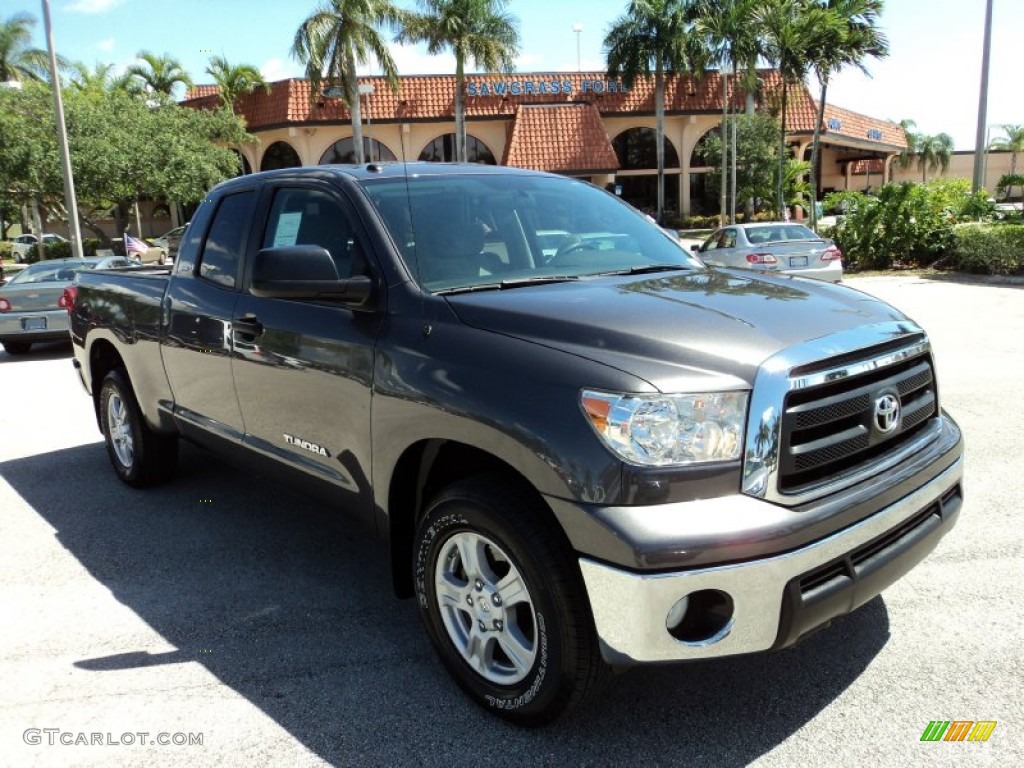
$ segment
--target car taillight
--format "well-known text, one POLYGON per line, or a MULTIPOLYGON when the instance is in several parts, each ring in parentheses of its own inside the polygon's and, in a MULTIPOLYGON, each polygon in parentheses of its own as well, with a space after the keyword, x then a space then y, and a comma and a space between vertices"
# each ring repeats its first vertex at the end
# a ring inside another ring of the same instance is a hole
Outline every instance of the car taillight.
POLYGON ((58 302, 58 307, 67 309, 70 313, 74 308, 75 302, 77 295, 77 287, 73 286, 65 288, 58 302))
POLYGON ((829 262, 841 259, 842 257, 842 253, 838 247, 834 245, 827 248, 823 253, 820 258, 823 262, 829 262))
POLYGON ((748 263, 755 265, 775 265, 777 261, 776 257, 769 253, 752 253, 745 256, 748 263))
POLYGON ((10 302, 6 299, 0 297, 0 312, 7 312, 11 310, 11 306, 10 302))

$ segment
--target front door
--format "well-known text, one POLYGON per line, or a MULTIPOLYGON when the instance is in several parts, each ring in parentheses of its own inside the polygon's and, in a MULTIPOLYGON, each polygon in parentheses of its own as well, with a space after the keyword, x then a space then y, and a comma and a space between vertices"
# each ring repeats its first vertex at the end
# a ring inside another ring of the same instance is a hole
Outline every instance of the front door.
MULTIPOLYGON (((374 347, 382 313, 355 311, 335 302, 260 298, 244 292, 235 307, 232 330, 234 381, 246 429, 245 445, 334 486, 371 522, 373 513, 370 490, 370 415, 374 347)), ((347 202, 329 185, 282 182, 272 187, 266 224, 259 248, 311 244, 328 249, 342 278, 370 272, 365 233, 356 225, 347 202)))

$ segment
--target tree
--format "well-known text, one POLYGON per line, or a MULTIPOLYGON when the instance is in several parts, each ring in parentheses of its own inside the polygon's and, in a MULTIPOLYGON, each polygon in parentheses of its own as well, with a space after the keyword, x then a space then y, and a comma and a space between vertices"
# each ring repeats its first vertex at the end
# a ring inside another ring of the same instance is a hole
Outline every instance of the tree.
POLYGON ((915 121, 908 119, 903 119, 899 121, 900 128, 904 131, 907 144, 906 148, 901 152, 896 161, 900 168, 906 169, 912 166, 915 160, 917 150, 917 146, 920 135, 912 130, 916 125, 915 121))
POLYGON ((653 70, 655 86, 656 150, 657 176, 657 221, 662 224, 664 208, 664 124, 665 72, 682 72, 692 68, 696 60, 695 40, 689 30, 689 23, 693 13, 692 4, 684 0, 633 0, 628 7, 627 12, 613 23, 604 40, 607 60, 607 71, 610 78, 622 77, 624 83, 630 87, 641 74, 649 78, 653 70))
MULTIPOLYGON (((811 191, 816 200, 817 194, 821 128, 824 122, 824 113, 830 76, 848 66, 855 66, 868 75, 864 62, 868 57, 883 58, 888 55, 888 41, 886 35, 876 27, 883 8, 883 0, 815 0, 832 18, 830 22, 817 28, 815 39, 808 52, 808 57, 820 84, 820 95, 812 145, 811 170, 811 191)), ((817 205, 811 205, 811 227, 817 227, 817 205)))
POLYGON ((142 85, 158 98, 164 101, 171 101, 174 97, 174 90, 180 84, 189 89, 193 86, 192 80, 179 61, 168 54, 158 55, 144 50, 138 52, 136 57, 144 63, 133 65, 126 70, 127 74, 138 79, 142 85))
POLYGON ((1001 127, 1006 135, 1005 137, 998 137, 991 142, 989 149, 1002 150, 1011 152, 1011 162, 1009 175, 1016 176, 1017 156, 1017 152, 1024 152, 1024 125, 1003 124, 1001 127))
POLYGON ((764 39, 764 57, 778 69, 782 83, 781 91, 780 126, 777 158, 779 167, 776 177, 775 206, 780 219, 785 217, 786 198, 783 181, 787 174, 787 161, 790 155, 786 148, 788 97, 789 86, 804 83, 811 67, 805 54, 812 41, 816 29, 832 20, 821 7, 806 0, 766 0, 755 10, 755 19, 764 39))
MULTIPOLYGON (((777 141, 779 126, 777 119, 764 111, 750 115, 742 114, 734 117, 737 124, 737 164, 736 185, 737 199, 751 198, 767 201, 773 198, 777 183, 778 165, 776 161, 777 141)), ((720 133, 712 131, 706 135, 706 152, 708 157, 722 157, 720 133)), ((719 173, 713 172, 709 177, 710 186, 714 191, 721 182, 719 173)), ((720 171, 723 165, 719 164, 714 171, 720 171)), ((795 185, 787 190, 793 192, 795 185)))
MULTIPOLYGON (((728 74, 730 70, 736 73, 733 77, 734 83, 740 83, 748 95, 757 92, 756 60, 763 54, 763 47, 755 21, 755 12, 762 0, 700 0, 695 7, 694 31, 702 40, 703 55, 709 64, 716 64, 725 76, 723 83, 723 105, 722 140, 723 152, 728 144, 726 137, 729 107, 734 98, 729 95, 728 74), (743 76, 738 74, 742 66, 743 76)), ((726 200, 725 164, 723 160, 720 218, 725 219, 726 200)))
POLYGON ((212 56, 206 72, 213 77, 218 89, 219 96, 223 104, 234 112, 237 100, 261 87, 265 92, 270 93, 270 87, 257 68, 248 64, 231 65, 224 56, 212 56))
POLYGON ((915 142, 915 148, 914 152, 918 167, 922 172, 922 182, 927 182, 927 174, 929 170, 933 172, 940 169, 944 171, 948 169, 950 161, 954 148, 954 143, 952 137, 945 133, 940 133, 936 135, 917 135, 915 142))
MULTIPOLYGON (((187 203, 198 201, 213 184, 237 174, 238 158, 230 146, 248 140, 241 119, 225 110, 197 110, 169 104, 155 108, 121 90, 69 90, 64 94, 67 129, 80 213, 84 224, 99 236, 105 237, 96 222, 97 216, 116 207, 123 215, 141 195, 187 203)), ((63 213, 63 189, 50 88, 43 84, 28 84, 20 91, 0 89, 0 189, 9 190, 17 199, 38 201, 52 212, 63 213)))
POLYGON ((66 88, 78 91, 104 91, 119 90, 135 96, 142 96, 145 92, 144 88, 138 79, 126 73, 119 75, 114 74, 114 65, 107 63, 97 63, 91 69, 82 62, 72 62, 69 67, 71 74, 66 88))
POLYGON ((421 12, 410 14, 402 20, 402 27, 396 39, 405 43, 426 43, 428 53, 435 56, 450 48, 456 60, 456 84, 454 98, 456 150, 456 161, 466 163, 465 94, 465 64, 471 58, 476 67, 491 71, 511 72, 519 49, 518 19, 506 12, 507 0, 420 0, 421 12))
POLYGON ((301 24, 295 35, 291 52, 292 56, 306 67, 306 73, 311 85, 311 98, 319 97, 321 82, 325 79, 340 85, 345 94, 344 100, 350 112, 356 161, 360 165, 365 159, 363 141, 360 96, 358 89, 357 66, 368 64, 371 58, 375 59, 382 69, 392 90, 398 89, 398 70, 379 27, 397 25, 405 15, 388 0, 327 0, 301 24))
POLYGON ((0 23, 0 83, 11 81, 48 80, 49 62, 47 51, 31 47, 32 29, 36 23, 34 17, 25 13, 16 13, 0 23))

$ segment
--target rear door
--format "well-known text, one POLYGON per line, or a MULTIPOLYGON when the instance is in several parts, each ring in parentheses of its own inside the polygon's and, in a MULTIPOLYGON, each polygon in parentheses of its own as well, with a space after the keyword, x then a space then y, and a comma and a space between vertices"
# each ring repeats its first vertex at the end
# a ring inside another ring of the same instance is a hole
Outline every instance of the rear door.
MULTIPOLYGON (((335 302, 260 298, 244 292, 235 307, 232 329, 235 385, 246 429, 245 445, 331 485, 370 521, 373 517, 370 490, 370 415, 374 346, 384 312, 354 310, 335 302)), ((312 181, 284 180, 268 185, 258 221, 266 222, 255 249, 308 244, 322 246, 331 253, 340 277, 374 273, 367 235, 343 194, 331 184, 312 181)))
POLYGON ((166 332, 162 352, 165 367, 174 398, 174 410, 182 430, 199 440, 215 437, 238 443, 244 433, 244 426, 234 387, 231 366, 231 322, 238 298, 244 254, 248 249, 257 192, 254 188, 233 189, 201 207, 173 273, 165 303, 166 332))

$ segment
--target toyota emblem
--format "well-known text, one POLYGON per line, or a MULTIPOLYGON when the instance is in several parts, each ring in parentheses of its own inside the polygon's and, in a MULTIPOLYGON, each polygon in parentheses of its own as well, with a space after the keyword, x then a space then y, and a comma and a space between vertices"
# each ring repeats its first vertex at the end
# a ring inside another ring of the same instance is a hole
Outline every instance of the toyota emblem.
POLYGON ((888 434, 895 430, 899 422, 900 412, 900 404, 898 399, 895 394, 887 393, 876 399, 874 409, 874 420, 875 426, 880 434, 888 434))

